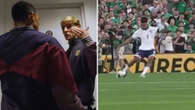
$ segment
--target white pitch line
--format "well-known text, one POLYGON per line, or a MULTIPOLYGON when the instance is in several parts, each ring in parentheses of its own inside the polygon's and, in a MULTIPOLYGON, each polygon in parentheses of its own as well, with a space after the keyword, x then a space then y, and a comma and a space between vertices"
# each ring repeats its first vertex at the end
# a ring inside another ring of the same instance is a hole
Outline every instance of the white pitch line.
POLYGON ((159 82, 100 82, 97 84, 101 84, 99 85, 104 84, 108 85, 121 84, 141 84, 139 83, 148 84, 155 84, 168 83, 195 83, 195 81, 161 81, 159 82))
MULTIPOLYGON (((177 88, 172 87, 174 88, 146 88, 148 87, 141 89, 137 89, 137 88, 132 91, 148 91, 148 90, 152 91, 165 90, 194 90, 195 88, 181 88, 183 87, 177 88)), ((111 91, 115 92, 113 91, 122 91, 118 89, 100 89, 99 92, 104 92, 111 91)))
POLYGON ((184 95, 180 95, 166 94, 161 94, 153 95, 155 94, 149 95, 141 94, 137 95, 139 94, 135 94, 130 97, 132 98, 136 98, 134 97, 139 98, 137 97, 145 99, 143 98, 146 98, 151 97, 149 98, 154 97, 158 97, 156 98, 163 97, 172 97, 176 98, 174 97, 181 98, 195 98, 195 96, 192 94, 184 95))
POLYGON ((162 101, 156 100, 158 101, 136 101, 126 102, 128 101, 124 102, 117 102, 103 103, 99 103, 99 106, 103 106, 110 105, 114 106, 115 105, 121 105, 136 104, 177 104, 190 103, 194 103, 195 105, 195 100, 191 101, 162 101))

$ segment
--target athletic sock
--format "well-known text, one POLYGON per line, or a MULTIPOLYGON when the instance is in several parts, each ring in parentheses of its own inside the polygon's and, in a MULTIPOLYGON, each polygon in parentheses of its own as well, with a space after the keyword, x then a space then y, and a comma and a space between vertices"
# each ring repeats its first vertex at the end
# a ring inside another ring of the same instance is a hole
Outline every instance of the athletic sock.
POLYGON ((144 69, 142 73, 141 74, 141 75, 145 75, 150 68, 147 66, 145 67, 144 68, 144 69))

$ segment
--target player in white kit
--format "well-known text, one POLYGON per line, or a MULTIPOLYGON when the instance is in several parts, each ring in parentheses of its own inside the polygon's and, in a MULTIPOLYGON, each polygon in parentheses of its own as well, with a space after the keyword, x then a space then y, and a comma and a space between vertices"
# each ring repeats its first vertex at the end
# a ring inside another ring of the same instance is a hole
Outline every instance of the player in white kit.
POLYGON ((141 44, 138 51, 134 57, 130 62, 127 62, 127 60, 123 60, 127 63, 126 64, 119 72, 120 73, 121 71, 126 72, 128 68, 126 68, 127 64, 129 67, 132 66, 134 63, 139 62, 143 59, 146 58, 147 58, 147 64, 145 66, 143 71, 140 76, 143 77, 145 77, 145 75, 152 65, 153 62, 155 58, 155 52, 156 48, 155 47, 155 43, 156 39, 155 38, 157 34, 157 28, 149 26, 148 27, 147 21, 148 23, 148 19, 146 17, 142 17, 141 20, 141 28, 140 28, 133 34, 131 38, 128 39, 119 46, 119 47, 124 45, 125 44, 126 44, 132 40, 133 39, 140 38, 141 40, 141 44))

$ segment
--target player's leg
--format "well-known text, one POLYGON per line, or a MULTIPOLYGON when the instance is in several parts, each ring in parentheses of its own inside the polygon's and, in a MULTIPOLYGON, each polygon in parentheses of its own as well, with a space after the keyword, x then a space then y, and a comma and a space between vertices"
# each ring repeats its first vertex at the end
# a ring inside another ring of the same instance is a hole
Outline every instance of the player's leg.
POLYGON ((125 63, 124 64, 124 59, 122 58, 123 59, 119 59, 119 64, 120 68, 124 67, 125 63))
POLYGON ((117 68, 117 74, 116 72, 117 75, 116 76, 117 78, 123 76, 125 77, 126 75, 126 71, 121 71, 125 66, 123 54, 124 53, 124 49, 122 46, 118 52, 119 59, 118 60, 118 65, 120 68, 119 72, 117 68))
POLYGON ((129 63, 125 58, 124 60, 125 64, 126 64, 130 67, 137 62, 140 62, 141 61, 141 57, 137 56, 134 56, 132 60, 131 59, 129 63))
POLYGON ((127 75, 127 71, 129 67, 133 65, 134 63, 139 62, 141 61, 141 57, 138 53, 136 56, 134 56, 132 60, 131 59, 129 63, 125 58, 124 60, 125 64, 118 73, 122 75, 122 76, 126 76, 127 75))
POLYGON ((151 67, 155 58, 155 56, 150 56, 148 59, 148 61, 146 65, 146 66, 151 67))
POLYGON ((149 55, 148 60, 145 67, 144 68, 143 72, 141 73, 141 77, 145 77, 145 76, 147 72, 150 68, 152 65, 155 58, 154 56, 150 56, 149 55))
POLYGON ((126 72, 128 69, 130 67, 137 62, 140 62, 141 61, 141 57, 137 56, 134 56, 132 60, 131 59, 129 63, 125 58, 124 61, 125 64, 122 70, 126 72))
POLYGON ((120 47, 119 51, 118 52, 119 60, 119 64, 120 68, 123 68, 125 64, 124 63, 124 59, 123 55, 124 51, 124 47, 120 47))
POLYGON ((113 57, 114 61, 114 65, 113 66, 115 67, 112 68, 112 72, 116 72, 117 70, 118 65, 119 67, 119 63, 120 57, 116 49, 114 51, 113 57))

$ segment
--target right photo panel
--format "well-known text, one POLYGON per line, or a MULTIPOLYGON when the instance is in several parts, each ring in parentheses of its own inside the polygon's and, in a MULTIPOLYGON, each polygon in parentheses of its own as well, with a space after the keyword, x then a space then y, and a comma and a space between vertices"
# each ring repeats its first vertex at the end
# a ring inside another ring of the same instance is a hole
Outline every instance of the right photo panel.
POLYGON ((195 0, 98 0, 98 110, 195 110, 195 0))

